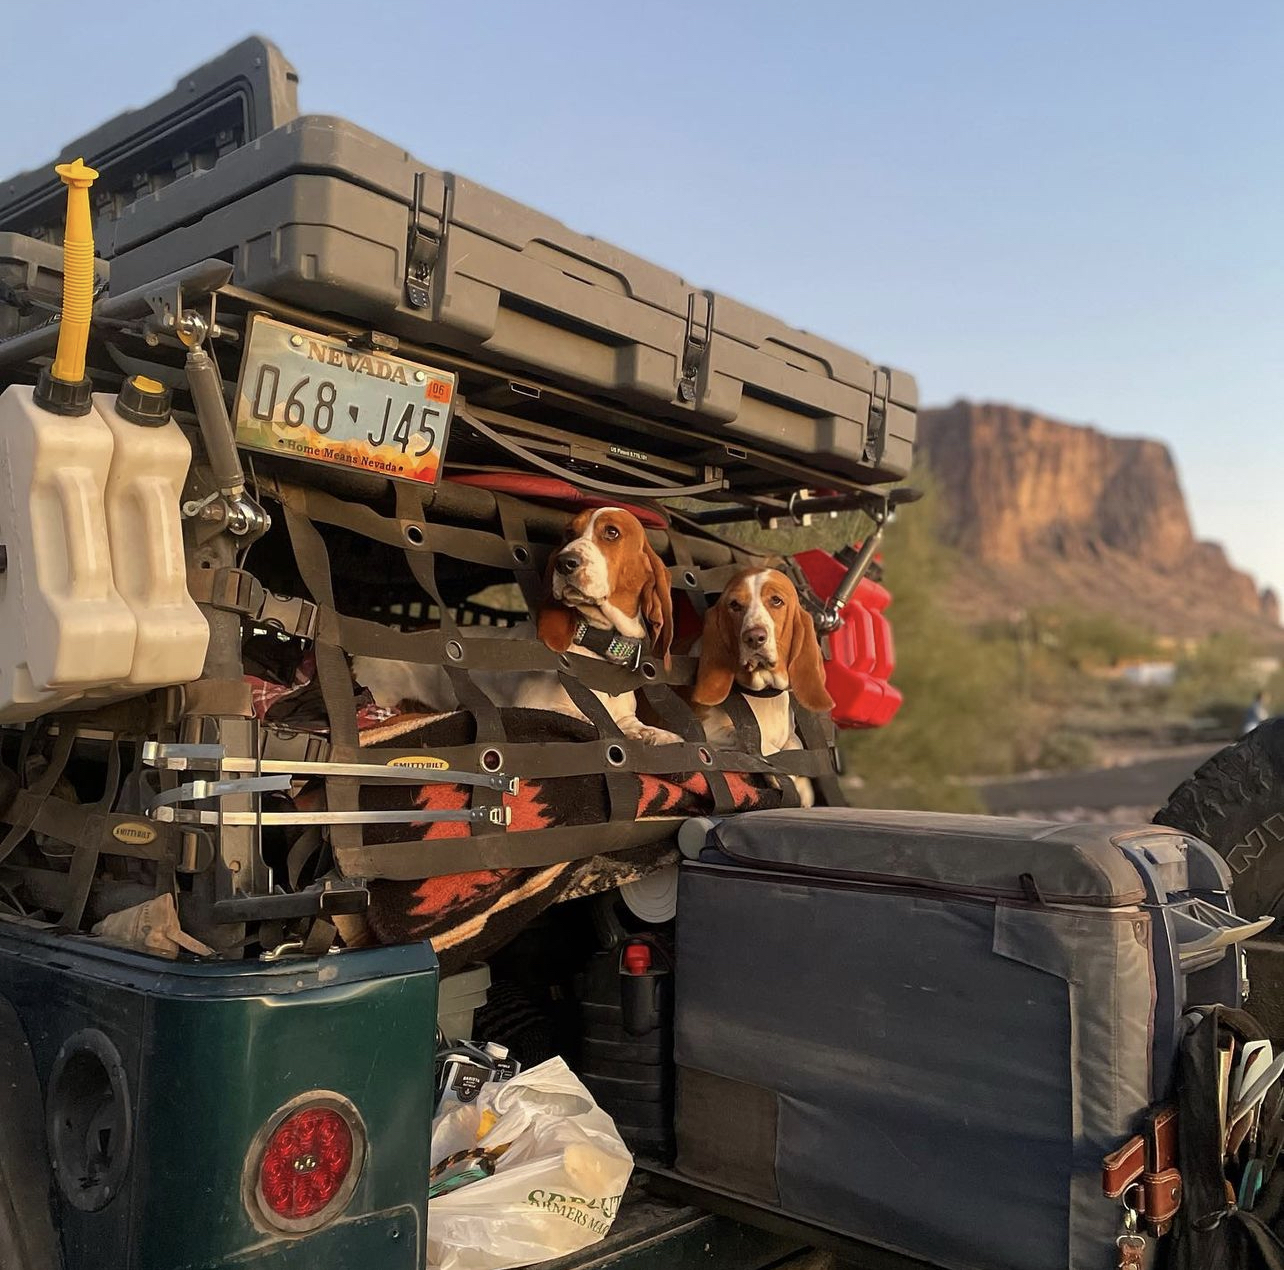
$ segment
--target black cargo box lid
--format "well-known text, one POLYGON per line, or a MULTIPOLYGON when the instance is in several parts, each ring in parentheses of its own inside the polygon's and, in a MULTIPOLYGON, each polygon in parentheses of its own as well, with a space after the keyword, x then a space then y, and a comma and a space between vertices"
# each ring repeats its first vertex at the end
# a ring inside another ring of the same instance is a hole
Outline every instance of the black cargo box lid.
MULTIPOLYGON (((210 168, 223 156, 256 137, 265 135, 297 115, 297 73, 272 43, 253 35, 197 69, 181 77, 174 89, 146 107, 125 111, 64 146, 54 162, 61 163, 83 156, 100 174, 91 195, 96 214, 95 237, 100 256, 112 224, 133 202, 173 183, 189 173, 210 168)), ((50 163, 0 182, 0 227, 61 242, 67 196, 50 163)))
MULTIPOLYGON (((797 875, 866 884, 911 887, 986 898, 1111 907, 1140 904, 1146 897, 1141 877, 1116 844, 1123 829, 1097 824, 1067 824, 972 815, 828 808, 748 812, 720 822, 712 835, 719 850, 738 864, 797 875)), ((1176 831, 1149 826, 1148 831, 1182 838, 1176 831)))

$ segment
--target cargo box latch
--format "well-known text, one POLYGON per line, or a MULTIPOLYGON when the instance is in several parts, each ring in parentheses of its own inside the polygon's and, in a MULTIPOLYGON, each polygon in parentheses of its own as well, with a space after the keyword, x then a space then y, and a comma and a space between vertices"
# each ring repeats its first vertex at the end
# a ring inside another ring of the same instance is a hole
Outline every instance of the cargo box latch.
POLYGON ((891 375, 889 369, 880 367, 875 369, 864 451, 864 461, 871 464, 876 464, 882 459, 886 441, 886 419, 891 375))
POLYGON ((448 223, 451 185, 446 181, 436 233, 422 229, 419 222, 423 202, 426 174, 420 171, 415 175, 412 202, 409 217, 406 288, 408 303, 416 309, 428 308, 431 303, 431 278, 444 242, 448 223))
POLYGON ((688 299, 688 312, 686 320, 682 365, 682 375, 678 385, 678 397, 682 402, 691 403, 695 401, 699 374, 707 356, 712 331, 713 307, 712 296, 703 292, 690 292, 688 299))

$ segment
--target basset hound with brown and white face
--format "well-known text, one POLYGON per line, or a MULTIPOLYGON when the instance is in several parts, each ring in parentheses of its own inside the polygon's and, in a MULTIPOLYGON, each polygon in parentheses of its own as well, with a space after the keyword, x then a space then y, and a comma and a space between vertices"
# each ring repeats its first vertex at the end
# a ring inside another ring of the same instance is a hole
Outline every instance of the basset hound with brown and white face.
POLYGON ((720 707, 737 688, 757 719, 763 756, 802 746, 794 731, 791 699, 811 711, 826 712, 834 707, 825 685, 823 659, 813 620, 801 605, 795 586, 785 574, 767 567, 749 567, 733 577, 706 616, 700 642, 698 672, 690 700, 699 708, 708 741, 718 747, 734 744, 735 731, 729 716, 720 707))
MULTIPOLYGON (((668 668, 674 632, 670 577, 636 516, 620 507, 583 510, 569 523, 561 546, 550 557, 546 583, 548 597, 538 611, 536 630, 544 645, 560 653, 570 650, 636 669, 648 652, 668 668)), ((443 712, 459 707, 443 668, 354 657, 354 674, 382 706, 397 707, 412 703, 443 712)), ((554 673, 475 672, 474 680, 497 706, 549 710, 583 718, 554 673)), ((635 693, 597 694, 625 736, 651 745, 678 742, 682 737, 638 720, 635 693)), ((508 633, 514 638, 528 637, 530 627, 518 626, 508 633)))
MULTIPOLYGON (((561 653, 572 649, 616 664, 636 667, 648 650, 668 668, 674 629, 670 579, 666 567, 649 544, 643 524, 630 512, 621 508, 609 507, 581 511, 568 525, 563 546, 550 557, 548 577, 550 596, 538 613, 537 632, 546 646, 561 653)), ((626 737, 652 744, 678 743, 682 738, 667 730, 647 725, 638 720, 635 693, 611 694, 596 693, 626 737)), ((555 709, 580 715, 554 676, 528 682, 516 704, 530 708, 555 709)))

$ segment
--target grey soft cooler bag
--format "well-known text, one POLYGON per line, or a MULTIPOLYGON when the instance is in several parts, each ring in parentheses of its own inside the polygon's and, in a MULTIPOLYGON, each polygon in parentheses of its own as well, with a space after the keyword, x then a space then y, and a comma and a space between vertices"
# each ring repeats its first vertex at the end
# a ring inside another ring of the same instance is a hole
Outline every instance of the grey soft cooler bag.
POLYGON ((699 859, 684 865, 680 886, 677 991, 678 1169, 695 1181, 821 1227, 944 1266, 981 1270, 1113 1270, 1121 1210, 1100 1195, 1101 1159, 1139 1129, 1144 1111, 1169 1092, 1183 1010, 1195 1003, 1240 1004, 1243 988, 1238 941, 1270 924, 1241 922, 1231 911, 1225 866, 1209 848, 1170 829, 1117 830, 965 816, 814 809, 748 813, 718 824, 699 859))

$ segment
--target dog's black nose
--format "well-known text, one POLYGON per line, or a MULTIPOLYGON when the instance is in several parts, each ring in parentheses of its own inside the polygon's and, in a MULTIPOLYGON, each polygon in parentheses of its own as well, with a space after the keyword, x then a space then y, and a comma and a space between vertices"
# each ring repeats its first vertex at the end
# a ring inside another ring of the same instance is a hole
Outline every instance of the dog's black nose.
POLYGON ((557 556, 555 564, 556 571, 564 576, 569 576, 579 569, 581 562, 580 558, 573 553, 563 552, 557 556))
POLYGON ((765 627, 759 626, 753 626, 744 631, 742 637, 745 646, 752 650, 761 649, 767 641, 768 633, 765 627))

